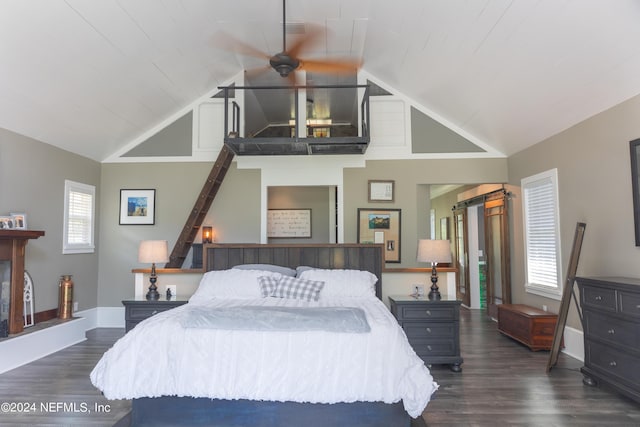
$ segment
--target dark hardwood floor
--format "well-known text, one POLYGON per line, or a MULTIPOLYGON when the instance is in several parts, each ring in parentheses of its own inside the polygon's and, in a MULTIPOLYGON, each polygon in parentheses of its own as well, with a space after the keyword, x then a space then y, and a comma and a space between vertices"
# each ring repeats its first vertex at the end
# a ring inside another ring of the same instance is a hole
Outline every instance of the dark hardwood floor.
POLYGON ((90 383, 89 374, 104 352, 120 337, 124 334, 124 329, 96 329, 87 332, 87 340, 46 357, 0 375, 0 426, 112 426, 127 416, 131 408, 130 401, 109 401, 90 383))
MULTIPOLYGON (((440 386, 420 421, 414 422, 414 426, 640 426, 640 405, 605 389, 582 385, 581 362, 560 353, 558 365, 547 375, 545 370, 549 352, 534 352, 497 332, 497 324, 484 317, 482 313, 463 309, 461 313, 461 343, 464 360, 462 373, 455 373, 443 366, 432 366, 432 373, 440 386)), ((91 385, 88 375, 99 358, 125 330, 119 329, 99 329, 87 332, 88 340, 25 366, 0 375, 0 402, 23 406, 21 413, 0 411, 0 426, 123 426, 127 424, 127 414, 130 409, 130 401, 108 401, 91 385), (31 412, 25 412, 24 404, 36 408, 31 412)))
POLYGON ((464 360, 462 373, 455 373, 442 366, 432 366, 432 374, 440 386, 423 415, 427 426, 615 426, 640 426, 640 405, 609 390, 582 385, 582 375, 579 370, 583 363, 560 352, 557 365, 547 374, 548 351, 533 352, 523 345, 497 332, 497 323, 490 320, 480 311, 461 309, 461 350, 464 360))

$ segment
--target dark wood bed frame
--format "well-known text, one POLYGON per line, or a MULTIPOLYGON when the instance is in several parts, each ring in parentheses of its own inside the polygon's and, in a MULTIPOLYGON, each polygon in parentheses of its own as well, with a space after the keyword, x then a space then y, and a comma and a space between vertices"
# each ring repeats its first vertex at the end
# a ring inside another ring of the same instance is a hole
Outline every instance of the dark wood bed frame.
MULTIPOLYGON (((330 404, 236 400, 165 396, 157 398, 140 398, 132 400, 132 426, 244 426, 267 427, 297 426, 312 427, 340 426, 361 427, 410 427, 411 419, 404 409, 402 402, 387 404, 380 402, 361 402, 330 404)), ((223 270, 241 264, 272 264, 294 268, 298 266, 339 269, 354 269, 370 271, 377 276, 376 295, 381 299, 382 291, 382 270, 384 266, 384 249, 383 245, 359 244, 298 244, 288 245, 266 244, 208 244, 203 247, 204 271, 223 270)))

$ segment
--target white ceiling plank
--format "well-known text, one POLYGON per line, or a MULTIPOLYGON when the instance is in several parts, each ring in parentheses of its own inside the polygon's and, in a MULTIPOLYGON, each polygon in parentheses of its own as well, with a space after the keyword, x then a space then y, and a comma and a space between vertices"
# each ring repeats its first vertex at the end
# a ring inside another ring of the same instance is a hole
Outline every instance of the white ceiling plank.
MULTIPOLYGON (((430 0, 288 0, 286 21, 316 25, 325 28, 323 36, 304 53, 309 58, 345 56, 362 58, 364 70, 412 99, 423 109, 473 138, 489 145, 498 153, 512 154, 640 93, 640 48, 640 3, 636 0, 430 0)), ((3 0, 0 11, 0 126, 101 161, 242 71, 266 66, 266 61, 235 52, 231 43, 216 44, 223 32, 271 56, 282 49, 282 0, 3 0)), ((264 76, 265 81, 282 83, 271 69, 264 76)), ((287 43, 293 43, 297 36, 288 34, 287 43)), ((333 81, 334 75, 316 80, 333 81)))

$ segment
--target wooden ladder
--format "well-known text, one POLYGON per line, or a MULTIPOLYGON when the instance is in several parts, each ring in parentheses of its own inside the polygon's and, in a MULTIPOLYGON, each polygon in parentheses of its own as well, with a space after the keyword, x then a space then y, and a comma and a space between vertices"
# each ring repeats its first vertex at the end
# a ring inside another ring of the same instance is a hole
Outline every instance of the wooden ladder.
POLYGON ((221 185, 234 157, 234 154, 225 143, 222 148, 215 163, 212 168, 210 173, 178 238, 169 258, 169 262, 165 266, 165 268, 181 268, 195 238, 221 185))

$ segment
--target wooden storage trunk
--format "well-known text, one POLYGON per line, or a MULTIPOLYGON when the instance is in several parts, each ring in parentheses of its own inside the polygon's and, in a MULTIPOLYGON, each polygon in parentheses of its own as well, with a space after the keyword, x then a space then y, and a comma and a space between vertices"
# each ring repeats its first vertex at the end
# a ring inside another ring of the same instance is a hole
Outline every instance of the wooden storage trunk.
POLYGON ((536 308, 521 304, 503 304, 498 306, 498 330, 502 333, 520 342, 529 347, 532 351, 545 350, 550 350, 552 346, 554 332, 557 320, 557 315, 536 308))

